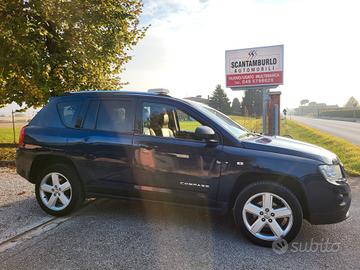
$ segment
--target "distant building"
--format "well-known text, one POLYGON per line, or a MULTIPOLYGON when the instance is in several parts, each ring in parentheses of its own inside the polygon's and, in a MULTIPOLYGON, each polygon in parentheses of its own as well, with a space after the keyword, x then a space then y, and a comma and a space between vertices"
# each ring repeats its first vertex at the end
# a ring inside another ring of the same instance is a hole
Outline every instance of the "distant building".
POLYGON ((309 102, 308 105, 300 106, 299 107, 294 109, 294 114, 297 115, 301 115, 318 117, 320 112, 339 108, 338 105, 328 105, 324 103, 309 102))
POLYGON ((185 99, 197 102, 199 102, 204 104, 209 105, 209 98, 202 98, 202 95, 198 95, 194 97, 187 97, 183 99, 185 99))

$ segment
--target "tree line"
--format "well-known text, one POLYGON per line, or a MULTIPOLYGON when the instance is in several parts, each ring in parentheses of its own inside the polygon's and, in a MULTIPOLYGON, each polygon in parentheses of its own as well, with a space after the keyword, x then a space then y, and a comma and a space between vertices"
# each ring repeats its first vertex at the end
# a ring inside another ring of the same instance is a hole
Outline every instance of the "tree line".
POLYGON ((242 98, 242 101, 240 102, 239 98, 234 98, 232 102, 231 102, 223 88, 218 84, 209 99, 209 106, 210 106, 226 114, 242 115, 247 116, 258 116, 262 115, 262 91, 254 89, 255 90, 247 90, 242 98))

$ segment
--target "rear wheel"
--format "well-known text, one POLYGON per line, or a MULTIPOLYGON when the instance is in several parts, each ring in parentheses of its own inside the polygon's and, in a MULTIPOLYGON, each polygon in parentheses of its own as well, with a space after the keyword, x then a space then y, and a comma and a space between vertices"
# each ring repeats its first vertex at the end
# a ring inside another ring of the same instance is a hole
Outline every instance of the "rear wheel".
POLYGON ((68 214, 80 206, 84 200, 84 194, 82 186, 76 172, 71 166, 64 164, 55 164, 45 169, 38 175, 35 187, 36 195, 37 200, 43 210, 49 214, 56 216, 62 216, 68 214))
POLYGON ((271 246, 273 242, 281 238, 289 242, 294 239, 300 230, 302 225, 303 216, 301 206, 296 197, 290 190, 278 184, 269 182, 257 182, 248 186, 238 195, 234 208, 234 215, 237 224, 248 239, 259 245, 266 246, 271 246))

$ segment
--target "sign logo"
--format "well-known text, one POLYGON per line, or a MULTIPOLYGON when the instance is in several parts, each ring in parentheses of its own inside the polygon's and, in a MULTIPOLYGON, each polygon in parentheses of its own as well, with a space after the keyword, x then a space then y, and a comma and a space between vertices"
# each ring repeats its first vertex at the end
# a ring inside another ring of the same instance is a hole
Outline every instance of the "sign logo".
POLYGON ((285 239, 279 238, 279 239, 273 242, 272 245, 272 249, 276 254, 280 255, 285 254, 289 247, 287 241, 285 239))
POLYGON ((250 50, 250 52, 248 54, 250 59, 255 58, 253 57, 257 56, 257 51, 255 50, 250 50))

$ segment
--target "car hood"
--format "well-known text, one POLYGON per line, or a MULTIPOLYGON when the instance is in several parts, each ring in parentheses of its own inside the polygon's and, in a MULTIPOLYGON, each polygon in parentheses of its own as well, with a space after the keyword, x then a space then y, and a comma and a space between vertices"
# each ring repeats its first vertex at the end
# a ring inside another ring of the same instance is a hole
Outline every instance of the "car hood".
POLYGON ((335 164, 339 162, 337 156, 333 153, 323 148, 311 144, 296 140, 284 137, 278 136, 260 136, 262 137, 250 138, 242 141, 243 146, 248 149, 272 152, 289 155, 293 155, 306 158, 314 159, 322 162, 326 164, 335 164))

